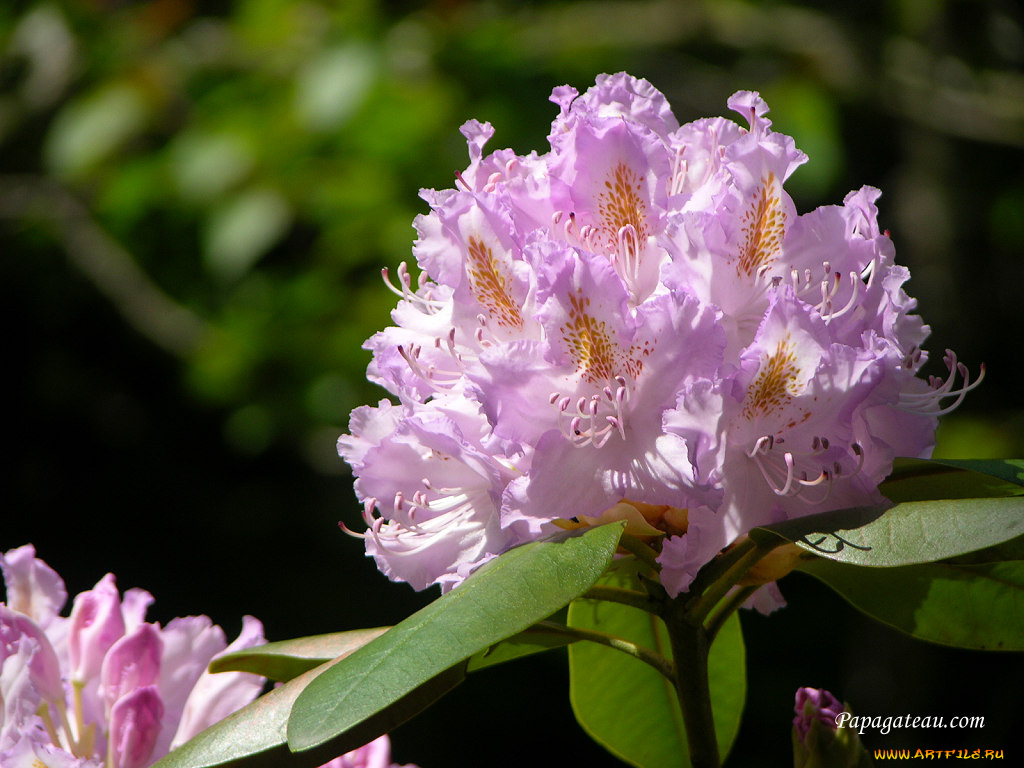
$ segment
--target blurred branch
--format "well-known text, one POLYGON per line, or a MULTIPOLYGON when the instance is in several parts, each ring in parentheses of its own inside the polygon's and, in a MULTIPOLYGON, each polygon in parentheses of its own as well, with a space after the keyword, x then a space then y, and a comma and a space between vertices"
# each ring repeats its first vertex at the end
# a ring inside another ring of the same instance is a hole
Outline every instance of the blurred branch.
POLYGON ((903 117, 925 125, 932 129, 967 139, 1019 147, 1024 146, 1024 76, 1014 71, 976 70, 958 58, 933 53, 919 43, 906 38, 893 38, 886 44, 884 68, 884 92, 891 107, 903 117))
POLYGON ((55 225, 57 235, 69 259, 115 307, 130 325, 161 348, 179 357, 185 357, 193 352, 209 329, 206 322, 162 291, 137 264, 130 254, 96 222, 87 208, 67 190, 52 180, 35 176, 0 176, 0 217, 15 220, 45 220, 55 225))

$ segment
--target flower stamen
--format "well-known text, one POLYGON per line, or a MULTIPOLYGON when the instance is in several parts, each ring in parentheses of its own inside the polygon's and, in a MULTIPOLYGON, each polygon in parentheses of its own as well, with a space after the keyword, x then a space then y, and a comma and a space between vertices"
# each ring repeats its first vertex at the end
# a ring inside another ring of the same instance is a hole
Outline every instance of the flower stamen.
POLYGON ((381 269, 382 279, 389 291, 412 304, 426 314, 434 314, 444 306, 444 302, 432 298, 431 284, 426 277, 425 273, 421 272, 417 281, 418 285, 416 292, 412 288, 412 279, 408 271, 408 264, 404 261, 399 264, 397 271, 400 288, 392 282, 387 266, 381 269), (417 291, 425 291, 422 295, 417 291))
POLYGON ((766 483, 775 495, 796 498, 811 505, 821 504, 829 496, 834 481, 851 477, 859 473, 864 465, 864 450, 857 441, 850 444, 849 449, 856 458, 856 465, 846 472, 837 460, 828 465, 821 465, 813 479, 807 471, 798 469, 797 458, 812 458, 829 450, 830 442, 823 435, 812 438, 811 451, 804 453, 788 450, 783 453, 781 461, 772 461, 774 447, 785 442, 783 438, 771 435, 765 435, 758 438, 747 454, 754 462, 766 483), (823 486, 824 492, 819 498, 810 496, 806 490, 823 486))
POLYGON ((960 405, 968 392, 974 389, 983 381, 986 371, 985 365, 981 363, 978 376, 972 384, 967 366, 958 362, 955 353, 947 348, 943 361, 947 367, 949 374, 945 380, 934 376, 930 377, 931 391, 922 393, 900 393, 899 407, 909 412, 933 416, 939 416, 949 413, 960 405), (963 380, 963 386, 953 389, 958 373, 963 380), (951 404, 944 406, 942 404, 945 398, 956 397, 951 404))

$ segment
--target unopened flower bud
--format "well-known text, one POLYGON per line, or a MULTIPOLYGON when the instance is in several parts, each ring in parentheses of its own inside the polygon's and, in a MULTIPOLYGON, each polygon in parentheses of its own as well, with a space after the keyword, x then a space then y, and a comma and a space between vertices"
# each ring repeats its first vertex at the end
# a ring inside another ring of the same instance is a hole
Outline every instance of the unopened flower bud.
POLYGON ((142 624, 136 631, 119 639, 110 649, 103 660, 101 672, 101 692, 108 712, 112 711, 117 701, 140 688, 157 684, 160 676, 160 662, 163 646, 157 628, 151 624, 142 624))
POLYGON ((125 629, 120 597, 113 574, 107 574, 92 590, 76 596, 70 618, 68 641, 72 681, 80 684, 99 676, 104 657, 113 644, 124 635, 125 629))
POLYGON ((804 687, 796 691, 792 737, 794 756, 794 768, 866 768, 871 762, 855 730, 837 727, 837 719, 842 712, 849 712, 849 708, 827 690, 804 687))
POLYGON ((112 764, 115 768, 141 768, 148 765, 160 732, 164 708, 157 686, 146 686, 135 690, 117 701, 111 712, 108 750, 113 757, 112 764))

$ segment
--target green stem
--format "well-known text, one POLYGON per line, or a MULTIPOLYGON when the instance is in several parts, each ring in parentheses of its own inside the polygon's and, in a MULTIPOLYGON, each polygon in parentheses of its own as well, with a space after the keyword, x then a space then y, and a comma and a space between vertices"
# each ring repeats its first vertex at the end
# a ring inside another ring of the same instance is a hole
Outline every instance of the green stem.
POLYGON ((736 589, 709 618, 705 626, 708 637, 709 643, 713 642, 721 628, 734 612, 748 600, 760 586, 756 585, 743 587, 736 589))
POLYGON ((743 539, 730 549, 714 558, 700 570, 694 579, 688 591, 691 596, 699 596, 711 584, 716 581, 732 567, 735 563, 757 547, 757 543, 748 537, 743 539))
POLYGON ((554 622, 542 621, 533 626, 537 629, 559 635, 597 643, 623 652, 649 665, 670 681, 674 681, 676 675, 675 666, 672 661, 649 649, 613 635, 599 631, 561 625, 554 622))
POLYGON ((640 539, 624 532, 620 539, 619 544, 622 548, 628 551, 650 567, 655 572, 660 571, 661 567, 657 561, 658 553, 640 539))
POLYGON ((595 585, 582 595, 580 599, 593 599, 619 603, 635 607, 648 613, 659 614, 662 607, 647 594, 629 589, 611 586, 595 585))
POLYGON ((688 616, 682 601, 672 601, 664 616, 669 635, 676 671, 675 686, 685 725, 692 768, 720 768, 720 759, 711 704, 708 670, 708 656, 710 648, 710 638, 707 631, 699 621, 695 622, 688 616))
POLYGON ((781 540, 765 544, 753 544, 749 545, 745 542, 737 547, 743 549, 742 554, 731 560, 728 567, 687 610, 687 615, 696 622, 702 622, 715 606, 728 592, 750 569, 758 561, 773 549, 783 543, 781 540))

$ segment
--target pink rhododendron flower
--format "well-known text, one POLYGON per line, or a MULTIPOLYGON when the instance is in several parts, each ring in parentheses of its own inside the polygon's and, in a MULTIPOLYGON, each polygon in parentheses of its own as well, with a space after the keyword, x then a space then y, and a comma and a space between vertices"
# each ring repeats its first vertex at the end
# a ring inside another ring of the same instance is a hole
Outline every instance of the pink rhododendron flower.
POLYGON ((93 589, 77 595, 69 618, 58 615, 67 597, 62 579, 27 545, 0 555, 8 602, 0 605, 0 691, 5 706, 0 716, 0 765, 101 766, 108 768, 144 768, 203 729, 254 699, 263 687, 263 678, 241 672, 213 676, 205 670, 215 655, 264 643, 261 623, 245 616, 241 635, 229 646, 222 630, 205 617, 176 618, 164 627, 144 620, 152 596, 136 589, 119 594, 113 574, 107 574, 93 589))
MULTIPOLYGON (((672 595, 686 589, 699 568, 730 542, 757 525, 833 509, 881 503, 878 487, 897 456, 928 456, 939 416, 976 384, 951 352, 944 359, 950 375, 943 381, 920 379, 927 330, 902 287, 910 273, 895 263, 893 243, 877 223, 878 190, 863 187, 839 204, 800 214, 784 186, 806 158, 790 137, 773 132, 759 94, 740 91, 727 102, 743 122, 715 117, 680 126, 666 100, 650 83, 622 73, 603 76, 583 95, 564 85, 551 96, 559 108, 545 154, 483 153, 492 126, 471 121, 463 127, 471 162, 451 190, 421 192, 431 211, 416 219, 418 280, 399 267, 393 322, 365 344, 374 354, 367 374, 396 398, 356 410, 338 449, 355 471, 357 494, 365 506, 367 551, 391 579, 451 589, 481 564, 516 545, 549 534, 567 519, 595 519, 619 503, 633 504, 661 532, 662 582, 672 595)), ((777 590, 769 588, 757 605, 778 603, 777 590)))
MULTIPOLYGON (((228 646, 223 631, 205 616, 176 618, 163 627, 144 618, 153 597, 138 588, 119 594, 113 574, 107 574, 94 588, 75 597, 70 617, 59 616, 67 597, 63 580, 28 545, 0 554, 0 561, 8 602, 0 604, 0 767, 12 768, 145 768, 211 725, 251 702, 261 692, 264 678, 241 672, 210 674, 206 668, 215 656, 264 643, 261 623, 246 615, 239 637, 228 646)), ((332 768, 391 768, 390 743, 385 736, 328 764, 332 768)))

